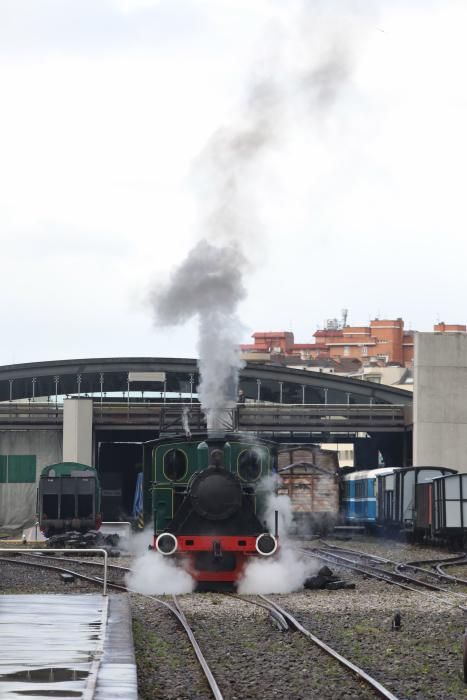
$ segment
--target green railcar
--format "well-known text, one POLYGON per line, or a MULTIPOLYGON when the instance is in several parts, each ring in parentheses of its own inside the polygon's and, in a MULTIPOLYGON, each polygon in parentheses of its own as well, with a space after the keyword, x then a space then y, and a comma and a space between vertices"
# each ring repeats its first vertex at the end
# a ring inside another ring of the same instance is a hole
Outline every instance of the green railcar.
POLYGON ((63 462, 49 465, 42 469, 39 481, 37 502, 38 518, 40 528, 46 536, 50 536, 73 530, 81 532, 99 528, 102 522, 101 513, 101 491, 97 471, 93 467, 75 462, 63 462))

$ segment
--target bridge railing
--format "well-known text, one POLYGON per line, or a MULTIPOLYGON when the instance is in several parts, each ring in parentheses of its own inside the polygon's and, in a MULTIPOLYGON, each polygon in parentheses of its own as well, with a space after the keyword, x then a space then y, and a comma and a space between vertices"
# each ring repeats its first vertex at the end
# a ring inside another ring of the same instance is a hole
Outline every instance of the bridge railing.
POLYGON ((239 429, 278 430, 299 429, 327 430, 331 427, 344 430, 351 425, 353 430, 360 428, 364 430, 371 427, 376 430, 378 426, 389 428, 402 428, 405 424, 405 417, 404 406, 373 404, 375 405, 328 405, 292 405, 282 404, 271 406, 260 406, 248 405, 239 407, 238 425, 239 429))
POLYGON ((18 402, 4 402, 0 403, 0 423, 4 422, 15 423, 29 423, 33 422, 42 423, 52 423, 61 424, 63 419, 63 404, 59 403, 46 402, 20 401, 18 402))
MULTIPOLYGON (((373 404, 269 404, 252 402, 238 405, 231 410, 233 427, 240 430, 328 430, 332 427, 343 430, 350 426, 354 429, 379 428, 394 429, 401 428, 409 422, 407 407, 402 405, 373 404)), ((168 432, 181 432, 188 426, 191 432, 206 430, 204 412, 199 404, 122 402, 94 402, 93 417, 94 425, 110 425, 114 426, 135 425, 154 428, 159 431, 168 432)), ((0 403, 0 423, 61 425, 63 419, 63 408, 62 404, 31 402, 0 403)))

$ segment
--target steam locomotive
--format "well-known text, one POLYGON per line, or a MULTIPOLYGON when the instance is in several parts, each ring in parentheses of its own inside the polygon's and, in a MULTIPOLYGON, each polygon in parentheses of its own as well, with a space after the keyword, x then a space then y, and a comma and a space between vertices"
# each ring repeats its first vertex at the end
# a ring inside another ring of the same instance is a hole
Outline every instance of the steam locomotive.
POLYGON ((270 532, 265 522, 266 506, 266 495, 262 488, 263 480, 277 470, 277 452, 274 444, 257 438, 252 440, 241 434, 228 433, 216 435, 207 434, 161 439, 155 442, 152 452, 153 482, 152 486, 154 534, 153 548, 166 557, 171 557, 186 569, 196 581, 198 590, 232 588, 240 578, 247 562, 253 557, 268 557, 274 555, 278 548, 277 513, 275 519, 274 534, 270 532))

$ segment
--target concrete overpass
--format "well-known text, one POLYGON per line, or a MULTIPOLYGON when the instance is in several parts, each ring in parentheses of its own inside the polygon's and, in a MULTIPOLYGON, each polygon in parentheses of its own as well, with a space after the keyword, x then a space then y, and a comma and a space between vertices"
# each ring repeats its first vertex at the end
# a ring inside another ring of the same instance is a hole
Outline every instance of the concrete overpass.
MULTIPOLYGON (((181 358, 92 358, 8 365, 0 367, 0 402, 29 399, 34 402, 38 397, 45 397, 52 401, 64 395, 73 396, 89 396, 104 400, 111 395, 121 394, 122 400, 128 399, 128 393, 145 392, 157 389, 161 397, 165 394, 195 395, 199 378, 197 360, 181 358), (150 373, 164 372, 166 376, 165 384, 155 384, 150 378, 150 373), (147 379, 131 378, 147 374, 147 379)), ((412 393, 403 390, 328 373, 293 369, 281 365, 248 363, 240 372, 240 386, 246 397, 255 400, 299 404, 361 404, 372 403, 412 405, 412 393)))

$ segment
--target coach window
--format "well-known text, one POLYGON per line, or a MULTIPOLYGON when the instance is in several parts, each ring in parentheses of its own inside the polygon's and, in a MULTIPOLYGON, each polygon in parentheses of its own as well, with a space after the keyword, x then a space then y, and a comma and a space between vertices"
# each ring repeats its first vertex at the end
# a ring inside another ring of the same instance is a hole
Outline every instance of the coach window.
POLYGON ((179 449, 171 449, 164 455, 163 472, 167 480, 172 481, 179 481, 186 475, 187 469, 187 459, 185 453, 179 449))

